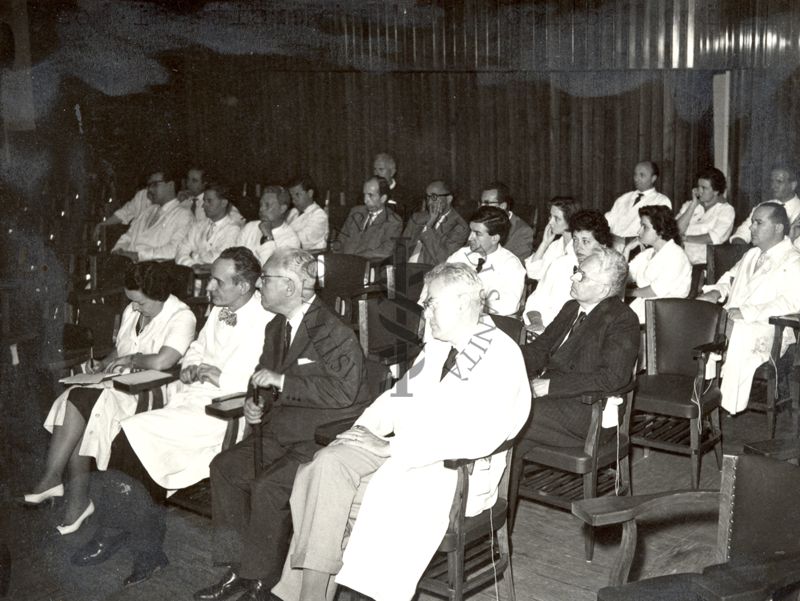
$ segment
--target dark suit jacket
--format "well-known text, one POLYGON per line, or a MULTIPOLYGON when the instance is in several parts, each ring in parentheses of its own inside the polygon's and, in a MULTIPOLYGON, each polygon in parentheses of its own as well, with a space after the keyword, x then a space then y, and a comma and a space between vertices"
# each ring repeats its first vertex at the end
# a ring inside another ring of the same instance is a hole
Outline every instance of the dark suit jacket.
POLYGON ((513 213, 510 218, 511 226, 507 241, 503 246, 522 261, 531 255, 533 251, 533 242, 534 234, 532 228, 519 217, 513 213))
POLYGON ((398 182, 395 182, 395 187, 389 191, 388 205, 399 215, 404 222, 415 212, 421 203, 421 195, 415 195, 408 189, 398 182))
POLYGON ((352 208, 338 237, 338 245, 334 244, 334 251, 343 253, 357 255, 370 259, 382 259, 391 256, 396 243, 402 233, 402 220, 396 213, 387 206, 367 229, 363 229, 369 214, 366 206, 362 205, 352 208))
POLYGON ((363 353, 353 331, 343 324, 317 297, 310 306, 293 338, 287 357, 280 361, 286 318, 278 314, 265 328, 264 349, 258 365, 285 375, 283 390, 264 417, 265 436, 273 436, 281 445, 313 440, 314 432, 318 425, 349 416, 356 417, 368 401, 366 368, 363 353))
POLYGON ((430 228, 422 232, 429 218, 427 211, 418 211, 412 215, 403 233, 403 240, 406 245, 408 258, 412 255, 418 241, 422 242, 423 248, 418 262, 421 263, 434 265, 445 262, 450 255, 460 248, 465 245, 469 232, 468 225, 455 209, 452 208, 438 228, 430 228))
MULTIPOLYGON (((587 316, 583 322, 561 346, 562 341, 577 317, 580 308, 576 300, 568 301, 553 321, 538 338, 529 344, 521 346, 529 378, 541 377, 550 380, 548 396, 534 399, 531 435, 525 438, 537 438, 537 430, 548 429, 542 435, 554 434, 556 439, 563 439, 565 446, 582 444, 588 430, 592 408, 580 402, 581 393, 597 391, 611 392, 623 387, 630 381, 633 368, 638 356, 640 337, 638 319, 633 311, 617 297, 610 297, 598 304, 587 316)), ((550 445, 555 441, 548 438, 545 442, 550 445)))

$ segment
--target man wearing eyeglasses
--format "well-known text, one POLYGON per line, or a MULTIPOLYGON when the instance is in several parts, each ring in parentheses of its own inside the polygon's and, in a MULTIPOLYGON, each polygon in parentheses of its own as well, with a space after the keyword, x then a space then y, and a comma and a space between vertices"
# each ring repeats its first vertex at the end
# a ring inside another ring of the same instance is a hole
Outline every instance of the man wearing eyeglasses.
POLYGON ((521 347, 534 397, 533 417, 523 436, 520 459, 534 443, 562 447, 583 445, 589 428, 592 407, 581 402, 581 394, 589 392, 613 392, 629 383, 638 354, 640 341, 638 317, 619 297, 627 279, 627 263, 620 253, 605 247, 599 247, 581 262, 573 274, 570 294, 573 300, 567 302, 552 322, 537 339, 521 347))
POLYGON ((314 432, 320 424, 358 415, 368 400, 364 356, 355 335, 314 293, 316 260, 304 250, 280 248, 264 264, 261 280, 261 306, 277 315, 265 327, 263 353, 251 379, 252 385, 275 390, 271 408, 258 404, 250 393, 245 403, 244 415, 248 424, 263 424, 263 435, 259 441, 263 452, 263 464, 258 476, 254 477, 254 440, 251 436, 215 457, 210 466, 211 475, 214 564, 228 567, 220 581, 195 593, 194 598, 199 601, 216 601, 239 593, 244 600, 268 599, 270 588, 278 581, 292 531, 292 523, 288 502, 296 469, 299 464, 310 460, 319 447, 314 441, 314 432))
POLYGON ((492 182, 485 187, 481 193, 480 206, 495 206, 505 211, 510 219, 510 230, 504 248, 512 253, 522 261, 531 255, 533 247, 533 240, 534 236, 532 228, 519 217, 512 212, 513 200, 508 187, 503 182, 492 182))
POLYGON ((469 227, 462 217, 452 208, 453 196, 445 181, 438 180, 430 183, 426 189, 425 210, 413 213, 403 233, 403 239, 406 245, 408 262, 435 265, 446 261, 448 257, 464 245, 469 234, 469 227))

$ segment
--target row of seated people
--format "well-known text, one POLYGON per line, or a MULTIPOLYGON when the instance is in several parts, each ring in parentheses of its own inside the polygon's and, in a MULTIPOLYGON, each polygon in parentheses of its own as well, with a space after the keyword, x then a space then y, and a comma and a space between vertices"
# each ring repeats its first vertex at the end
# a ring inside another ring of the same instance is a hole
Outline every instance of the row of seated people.
MULTIPOLYGON (((638 354, 639 336, 637 316, 620 299, 629 270, 623 256, 603 246, 585 258, 572 278, 571 299, 541 336, 521 348, 488 320, 485 310, 488 292, 473 266, 463 263, 442 263, 427 274, 423 304, 431 338, 400 382, 369 405, 364 358, 353 332, 314 295, 315 258, 303 250, 279 249, 261 268, 250 250, 234 246, 213 263, 209 288, 214 308, 197 340, 191 343, 194 317, 185 305, 169 294, 164 268, 154 263, 138 263, 127 272, 125 289, 129 300, 115 352, 89 369, 166 368, 182 356, 180 382, 166 388, 166 408, 134 415, 135 400, 105 386, 70 388, 55 403, 45 425, 53 431, 46 472, 25 501, 35 504, 65 493, 64 472, 68 464, 67 513, 61 534, 75 532, 96 508, 88 496, 88 463, 93 456, 99 469, 114 468, 138 479, 156 501, 167 492, 210 475, 213 506, 213 563, 230 566, 220 582, 195 593, 196 600, 221 599, 241 592, 241 599, 268 599, 270 588, 280 599, 321 598, 337 581, 377 599, 411 599, 419 577, 446 529, 456 479, 441 463, 452 457, 482 458, 524 429, 526 445, 539 441, 568 447, 583 443, 591 410, 580 402, 582 392, 618 389, 627 383, 638 354), (264 469, 254 474, 254 441, 251 436, 220 454, 223 425, 202 411, 211 398, 247 387, 272 387, 276 394, 267 411, 250 392, 243 408, 247 423, 264 428, 260 444, 264 469), (331 445, 321 450, 313 440, 316 426, 342 416, 358 420, 331 445), (531 395, 536 396, 536 412, 530 417, 531 395)), ((101 517, 101 528, 71 559, 78 566, 103 562, 127 541, 136 551, 134 569, 125 584, 140 582, 168 563, 161 546, 165 528, 156 516, 132 524, 126 511, 101 517)), ((476 514, 495 503, 505 453, 484 460, 470 478, 467 514, 476 514)))
MULTIPOLYGON (((331 250, 378 260, 391 255, 419 263, 466 262, 473 264, 491 295, 487 310, 500 315, 522 316, 532 334, 541 332, 569 297, 569 278, 579 259, 572 245, 584 245, 583 253, 597 244, 612 246, 630 258, 630 306, 644 322, 644 298, 685 297, 690 293, 692 266, 704 262, 706 245, 724 243, 733 231, 734 211, 724 196, 728 182, 715 167, 699 172, 692 200, 684 203, 675 219, 669 199, 654 188, 658 178, 658 165, 645 160, 633 169, 635 190, 618 198, 601 223, 596 212, 581 212, 577 200, 560 196, 550 202, 550 217, 539 246, 532 252, 533 232, 512 210, 513 201, 506 186, 496 181, 481 192, 481 205, 467 223, 453 207, 453 193, 444 181, 432 181, 426 188, 424 210, 413 213, 404 228, 388 201, 397 191, 393 158, 379 154, 375 162, 376 175, 365 182, 363 189, 364 205, 352 209, 331 250), (524 299, 526 271, 529 278, 537 281, 537 288, 524 299), (393 252, 400 241, 404 246, 404 254, 393 252), (577 216, 577 226, 570 227, 572 216, 577 216)), ((252 249, 261 263, 278 247, 320 249, 326 245, 327 215, 314 201, 313 183, 302 178, 288 187, 269 186, 262 195, 260 220, 246 224, 234 242, 252 249), (305 223, 295 230, 285 224, 305 223), (301 221, 307 214, 315 216, 313 221, 301 221)), ((217 193, 220 188, 212 184, 199 198, 209 219, 196 222, 178 249, 177 264, 207 268, 213 258, 233 241, 236 218, 231 204, 217 193)), ((778 166, 771 172, 770 193, 786 211, 792 241, 800 231, 800 202, 795 194, 796 174, 789 166, 778 166)), ((733 235, 733 242, 751 243, 756 208, 733 235)), ((152 174, 153 195, 168 199, 173 191, 163 181, 163 173, 152 174)), ((188 194, 203 189, 202 171, 193 168, 187 176, 188 194)), ((726 408, 735 413, 747 405, 730 397, 726 408)), ((117 245, 117 252, 139 258, 137 254, 118 250, 125 237, 117 245)), ((181 203, 195 202, 188 195, 181 203)), ((124 272, 116 266, 115 274, 124 272)))

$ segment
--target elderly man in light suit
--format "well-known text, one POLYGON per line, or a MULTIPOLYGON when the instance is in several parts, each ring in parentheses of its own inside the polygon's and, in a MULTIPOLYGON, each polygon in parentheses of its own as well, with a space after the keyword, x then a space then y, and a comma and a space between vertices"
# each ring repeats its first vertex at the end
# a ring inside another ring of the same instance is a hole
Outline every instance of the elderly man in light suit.
MULTIPOLYGON (((379 397, 338 440, 316 454, 314 461, 299 468, 292 491, 291 503, 294 534, 281 579, 272 592, 285 601, 320 599, 333 592, 332 575, 338 573, 336 581, 376 599, 411 599, 417 582, 444 535, 456 482, 456 473, 443 467, 443 460, 456 457, 484 458, 506 440, 514 437, 527 418, 530 407, 530 391, 519 346, 481 314, 483 303, 482 283, 473 269, 465 264, 441 264, 426 275, 425 312, 433 336, 402 381, 379 397), (358 514, 343 556, 342 549, 348 528, 348 517, 358 514)), ((480 462, 470 478, 466 515, 475 515, 494 504, 505 463, 503 453, 480 462)))
MULTIPOLYGON (((751 238, 754 245, 731 270, 722 275, 716 284, 704 286, 700 299, 712 302, 724 302, 732 328, 722 372, 722 407, 733 414, 743 411, 747 407, 754 371, 769 358, 775 329, 767 321, 773 316, 800 311, 800 255, 788 238, 789 222, 786 210, 780 202, 768 202, 760 205, 753 211, 750 229, 751 238)), ((793 334, 785 332, 782 351, 788 346, 793 334)))

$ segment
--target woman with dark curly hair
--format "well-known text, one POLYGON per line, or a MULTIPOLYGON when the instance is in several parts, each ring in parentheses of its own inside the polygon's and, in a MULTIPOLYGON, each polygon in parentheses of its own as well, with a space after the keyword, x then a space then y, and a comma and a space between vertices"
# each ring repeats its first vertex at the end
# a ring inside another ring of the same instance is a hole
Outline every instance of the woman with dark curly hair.
MULTIPOLYGON (((53 498, 67 495, 65 517, 58 530, 63 535, 75 532, 94 511, 94 505, 88 496, 89 473, 91 458, 95 458, 98 469, 105 470, 109 459, 111 442, 120 429, 120 420, 136 413, 137 397, 112 388, 109 380, 98 384, 71 387, 56 399, 43 426, 52 433, 44 473, 32 492, 24 496, 25 504, 36 505, 53 498), (66 485, 63 478, 65 470, 68 474, 66 485)), ((114 351, 100 361, 91 360, 83 366, 87 373, 118 373, 135 369, 168 369, 177 363, 194 338, 195 318, 188 306, 170 294, 169 276, 165 268, 157 263, 145 262, 132 265, 125 274, 124 287, 129 303, 123 313, 114 351)))
POLYGON ((629 256, 634 247, 639 246, 646 248, 629 262, 629 280, 637 286, 627 292, 628 296, 635 297, 630 307, 639 315, 640 323, 644 323, 644 299, 669 297, 686 298, 689 293, 691 282, 691 263, 682 247, 678 227, 670 208, 662 206, 651 205, 639 208, 641 223, 637 239, 625 246, 625 256, 629 256))

